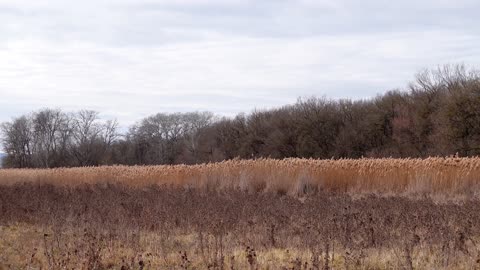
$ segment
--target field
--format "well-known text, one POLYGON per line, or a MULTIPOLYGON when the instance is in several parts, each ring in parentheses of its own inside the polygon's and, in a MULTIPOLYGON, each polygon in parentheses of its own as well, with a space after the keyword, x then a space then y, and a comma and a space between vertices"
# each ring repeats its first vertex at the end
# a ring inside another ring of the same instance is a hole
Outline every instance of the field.
POLYGON ((237 160, 194 166, 119 166, 37 170, 21 169, 0 170, 0 269, 307 269, 480 269, 480 158, 450 158, 410 159, 309 160, 301 159, 269 160, 237 160))

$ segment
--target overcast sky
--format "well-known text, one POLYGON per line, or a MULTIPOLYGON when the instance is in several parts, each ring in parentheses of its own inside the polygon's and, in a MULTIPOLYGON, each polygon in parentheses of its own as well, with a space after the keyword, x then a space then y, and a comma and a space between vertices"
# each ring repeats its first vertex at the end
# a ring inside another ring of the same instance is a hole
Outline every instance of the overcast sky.
POLYGON ((480 0, 426 0, 368 1, 346 0, 180 0, 176 1, 156 0, 0 0, 0 122, 21 114, 45 107, 73 110, 84 108, 99 110, 104 117, 116 117, 125 126, 143 117, 158 112, 209 110, 221 115, 228 115, 292 103, 300 96, 325 96, 333 98, 367 98, 391 89, 405 87, 414 74, 422 69, 449 63, 462 63, 480 68, 480 0))

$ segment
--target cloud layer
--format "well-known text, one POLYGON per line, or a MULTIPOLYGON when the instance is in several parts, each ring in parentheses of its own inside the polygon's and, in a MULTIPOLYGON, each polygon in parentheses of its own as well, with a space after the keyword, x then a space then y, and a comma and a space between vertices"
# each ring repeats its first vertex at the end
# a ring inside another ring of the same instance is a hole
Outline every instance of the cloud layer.
POLYGON ((152 0, 92 0, 76 1, 54 0, 0 0, 0 121, 5 121, 16 115, 44 107, 57 107, 69 110, 87 108, 99 110, 106 116, 114 116, 127 125, 144 116, 158 112, 208 110, 224 115, 232 115, 239 112, 272 107, 294 102, 298 96, 316 96, 361 98, 370 97, 389 89, 403 87, 416 71, 426 67, 459 62, 475 66, 480 64, 480 17, 474 13, 480 9, 480 2, 467 0, 451 1, 392 1, 268 0, 263 1, 243 0, 182 0, 178 1, 152 0))

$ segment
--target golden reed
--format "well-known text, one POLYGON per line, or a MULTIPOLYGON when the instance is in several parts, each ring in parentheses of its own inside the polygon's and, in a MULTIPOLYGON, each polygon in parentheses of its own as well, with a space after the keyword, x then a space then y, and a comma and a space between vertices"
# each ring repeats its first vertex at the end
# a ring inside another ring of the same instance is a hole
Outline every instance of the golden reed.
POLYGON ((370 193, 393 194, 426 194, 463 195, 471 197, 480 196, 480 157, 458 158, 454 157, 436 158, 422 159, 345 159, 335 160, 289 159, 278 160, 270 159, 244 160, 233 160, 215 163, 195 165, 127 166, 114 166, 46 169, 8 169, 0 170, 0 185, 7 185, 29 182, 71 186, 86 184, 118 183, 138 187, 154 185, 170 185, 191 188, 202 188, 218 190, 235 189, 250 191, 280 192, 296 196, 315 191, 346 192, 355 194, 370 193))

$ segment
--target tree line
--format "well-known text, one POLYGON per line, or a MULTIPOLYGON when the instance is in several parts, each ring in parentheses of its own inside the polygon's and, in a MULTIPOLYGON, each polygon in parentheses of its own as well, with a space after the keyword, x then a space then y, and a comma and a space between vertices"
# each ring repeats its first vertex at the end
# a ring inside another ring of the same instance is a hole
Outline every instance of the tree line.
POLYGON ((265 157, 276 158, 296 157, 311 158, 413 157, 460 155, 465 156, 480 155, 480 73, 460 65, 447 65, 434 70, 426 70, 417 74, 414 81, 405 90, 392 90, 371 99, 359 100, 342 99, 336 100, 315 97, 299 99, 296 103, 271 110, 255 111, 249 114, 240 114, 233 118, 219 117, 210 112, 160 113, 143 119, 132 126, 124 134, 120 134, 116 120, 100 120, 98 112, 86 110, 70 113, 55 109, 45 109, 15 118, 1 125, 2 145, 7 155, 4 161, 4 167, 23 168, 42 168, 123 164, 131 165, 174 164, 195 164, 237 158, 248 159, 265 157))

